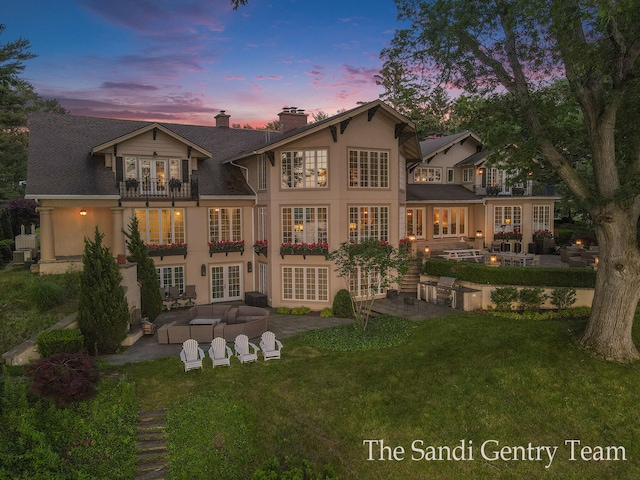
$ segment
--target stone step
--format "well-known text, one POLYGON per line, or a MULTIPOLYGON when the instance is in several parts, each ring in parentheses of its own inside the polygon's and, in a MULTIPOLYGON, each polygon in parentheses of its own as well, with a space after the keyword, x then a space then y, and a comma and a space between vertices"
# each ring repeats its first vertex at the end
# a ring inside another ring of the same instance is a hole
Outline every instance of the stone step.
POLYGON ((151 419, 156 419, 162 417, 163 419, 166 415, 166 410, 162 409, 155 409, 153 410, 146 410, 139 413, 138 418, 139 421, 145 421, 151 419))
POLYGON ((160 450, 166 450, 166 439, 162 438, 151 440, 141 440, 138 436, 138 441, 136 444, 136 448, 138 452, 156 452, 160 450))
POLYGON ((143 422, 138 422, 138 432, 146 432, 152 430, 163 429, 166 425, 166 421, 163 419, 158 419, 154 420, 150 420, 143 422))
POLYGON ((162 459, 166 461, 166 457, 168 454, 168 450, 165 445, 165 447, 149 451, 138 451, 136 455, 136 461, 139 467, 142 464, 151 462, 162 459))
POLYGON ((138 465, 138 473, 136 477, 137 480, 145 478, 165 478, 168 472, 168 459, 159 458, 152 462, 148 462, 144 463, 138 465))

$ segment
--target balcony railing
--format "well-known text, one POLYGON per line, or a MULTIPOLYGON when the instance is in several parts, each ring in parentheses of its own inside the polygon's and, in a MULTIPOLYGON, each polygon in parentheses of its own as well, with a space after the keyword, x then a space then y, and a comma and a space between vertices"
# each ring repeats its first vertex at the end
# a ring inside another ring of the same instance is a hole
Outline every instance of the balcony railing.
POLYGON ((194 199, 198 197, 198 185, 197 178, 192 178, 187 181, 175 180, 177 179, 168 180, 164 178, 152 178, 146 177, 142 179, 129 179, 118 182, 119 191, 121 198, 137 199, 144 198, 190 199, 194 199))
POLYGON ((509 186, 503 185, 491 186, 487 186, 475 185, 474 191, 477 195, 498 196, 532 196, 532 189, 530 185, 525 187, 521 186, 509 186))

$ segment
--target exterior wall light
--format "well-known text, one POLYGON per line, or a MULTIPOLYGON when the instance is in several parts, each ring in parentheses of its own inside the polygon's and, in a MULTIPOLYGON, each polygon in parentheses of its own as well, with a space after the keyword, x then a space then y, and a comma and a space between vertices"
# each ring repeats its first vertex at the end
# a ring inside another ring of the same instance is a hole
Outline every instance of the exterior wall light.
POLYGON ((87 210, 83 208, 82 208, 79 213, 81 217, 82 216, 86 216, 87 214, 87 210))

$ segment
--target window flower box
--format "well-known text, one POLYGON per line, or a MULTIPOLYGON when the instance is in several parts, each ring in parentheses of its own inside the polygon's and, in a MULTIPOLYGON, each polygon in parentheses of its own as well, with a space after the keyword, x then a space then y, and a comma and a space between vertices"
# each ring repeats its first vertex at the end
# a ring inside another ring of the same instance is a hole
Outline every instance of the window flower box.
POLYGON ((302 255, 304 259, 308 255, 328 255, 329 250, 327 243, 294 243, 288 242, 282 244, 280 248, 280 254, 283 259, 285 255, 302 255))
POLYGON ((170 244, 147 244, 148 252, 149 256, 153 256, 158 257, 162 260, 164 256, 175 256, 182 255, 185 259, 187 255, 187 243, 172 243, 170 244))
POLYGON ((221 240, 223 241, 208 242, 209 248, 210 257, 215 253, 224 253, 227 257, 229 252, 238 252, 242 255, 244 251, 244 240, 237 241, 221 240))
POLYGON ((137 189, 139 185, 139 181, 137 179, 133 178, 129 178, 125 180, 125 185, 128 191, 129 190, 133 190, 137 189))
POLYGON ((525 192, 525 188, 521 187, 512 187, 511 190, 512 195, 515 196, 523 196, 525 192))
POLYGON ((522 241, 522 233, 520 232, 505 232, 499 231, 494 233, 494 240, 508 241, 511 240, 522 241))
POLYGON ((268 249, 268 244, 267 240, 259 240, 253 245, 253 249, 255 253, 259 255, 262 254, 266 257, 267 257, 268 249))
POLYGON ((486 190, 487 195, 492 196, 497 196, 502 191, 502 187, 500 186, 488 186, 487 185, 486 190))
POLYGON ((173 178, 169 180, 169 186, 171 190, 176 190, 180 191, 182 186, 182 182, 179 179, 173 178))

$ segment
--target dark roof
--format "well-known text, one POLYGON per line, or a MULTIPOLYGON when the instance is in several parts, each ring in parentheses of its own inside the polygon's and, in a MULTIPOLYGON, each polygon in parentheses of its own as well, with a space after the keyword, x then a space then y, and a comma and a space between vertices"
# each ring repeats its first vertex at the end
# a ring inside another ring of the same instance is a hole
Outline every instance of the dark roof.
POLYGON ((440 136, 432 137, 426 139, 420 142, 420 145, 423 158, 435 152, 448 145, 452 144, 466 136, 472 134, 468 130, 460 133, 451 135, 440 136))
POLYGON ((414 202, 419 201, 428 202, 432 201, 445 202, 458 202, 462 201, 467 202, 481 202, 482 198, 461 185, 424 184, 407 184, 406 198, 407 202, 414 202))
POLYGON ((483 162, 489 152, 484 150, 474 154, 459 162, 454 167, 459 167, 476 165, 483 162))
MULTIPOLYGON (((114 174, 111 169, 104 167, 102 158, 90 156, 92 148, 146 127, 154 122, 124 120, 42 113, 37 113, 30 117, 29 127, 30 131, 27 192, 27 196, 48 195, 118 195, 114 174)), ((199 193, 203 195, 253 195, 239 168, 221 164, 225 159, 232 158, 244 151, 255 149, 279 135, 275 132, 161 123, 165 128, 213 153, 212 158, 198 161, 199 193)))

